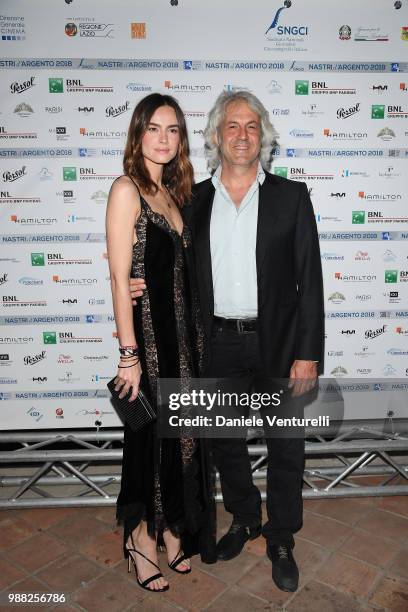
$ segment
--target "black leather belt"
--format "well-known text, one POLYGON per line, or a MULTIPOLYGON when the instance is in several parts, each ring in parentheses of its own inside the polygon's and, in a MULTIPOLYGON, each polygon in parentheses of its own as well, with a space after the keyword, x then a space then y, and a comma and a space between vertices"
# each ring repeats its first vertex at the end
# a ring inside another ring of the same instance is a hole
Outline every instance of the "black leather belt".
POLYGON ((218 329, 226 329, 234 331, 238 333, 245 333, 252 332, 256 331, 257 327, 257 319, 237 319, 225 318, 214 316, 213 319, 214 323, 218 329))

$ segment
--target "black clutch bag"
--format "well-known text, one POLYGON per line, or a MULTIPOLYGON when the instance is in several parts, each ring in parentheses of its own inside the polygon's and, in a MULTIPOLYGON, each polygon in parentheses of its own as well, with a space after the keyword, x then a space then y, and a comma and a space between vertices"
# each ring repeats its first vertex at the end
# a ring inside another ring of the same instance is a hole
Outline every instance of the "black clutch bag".
POLYGON ((130 402, 128 401, 131 394, 130 389, 125 397, 119 398, 120 391, 115 390, 115 376, 107 385, 108 388, 112 396, 112 403, 120 418, 128 424, 133 431, 137 431, 157 419, 157 415, 141 389, 139 389, 138 395, 134 401, 130 402))

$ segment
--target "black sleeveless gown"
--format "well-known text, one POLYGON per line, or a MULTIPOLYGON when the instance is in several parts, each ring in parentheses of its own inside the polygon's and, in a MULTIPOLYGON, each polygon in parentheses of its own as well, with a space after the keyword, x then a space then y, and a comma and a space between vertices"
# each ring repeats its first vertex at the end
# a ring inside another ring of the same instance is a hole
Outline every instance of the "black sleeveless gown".
MULTIPOLYGON (((144 278, 147 288, 132 310, 142 370, 141 387, 156 407, 158 378, 178 378, 187 379, 198 376, 203 353, 203 336, 192 272, 192 253, 188 229, 185 225, 181 236, 169 225, 165 217, 154 211, 141 196, 141 213, 136 225, 137 241, 133 249, 132 264, 132 277, 144 278)), ((190 556, 200 553, 202 561, 209 563, 215 562, 215 506, 213 496, 213 477, 207 441, 186 436, 179 439, 157 439, 155 423, 134 432, 125 424, 121 488, 117 503, 117 519, 124 527, 124 543, 141 520, 146 520, 149 534, 156 534, 167 528, 180 537, 184 553, 190 556)))

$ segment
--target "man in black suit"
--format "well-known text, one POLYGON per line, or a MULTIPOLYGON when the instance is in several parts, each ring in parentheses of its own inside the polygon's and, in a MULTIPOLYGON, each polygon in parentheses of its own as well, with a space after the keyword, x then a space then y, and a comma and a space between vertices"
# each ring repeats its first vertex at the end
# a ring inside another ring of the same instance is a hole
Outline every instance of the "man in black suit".
MULTIPOLYGON (((208 355, 204 377, 231 379, 240 391, 256 391, 256 381, 264 378, 293 379, 292 394, 301 395, 313 387, 323 355, 323 298, 320 253, 314 214, 306 185, 273 175, 268 172, 275 133, 263 104, 248 91, 222 92, 211 111, 204 136, 208 162, 213 177, 195 185, 192 204, 183 209, 184 219, 191 229, 195 253, 199 295, 207 341, 208 355)), ((272 562, 272 576, 279 589, 295 592, 298 585, 298 569, 292 553, 294 542, 293 536, 302 526, 302 478, 304 466, 304 438, 267 437, 268 458, 267 479, 267 521, 262 530, 267 542, 267 553, 272 562)), ((261 495, 252 479, 251 467, 245 439, 213 439, 214 460, 219 471, 225 509, 234 516, 230 529, 217 544, 217 557, 221 560, 232 559, 240 553, 246 541, 257 537, 261 532, 261 495)))
MULTIPOLYGON (((247 385, 255 391, 253 384, 258 377, 291 378, 296 380, 295 394, 307 391, 314 383, 322 357, 323 337, 323 300, 320 252, 314 214, 306 185, 267 173, 275 135, 266 110, 256 96, 245 91, 221 93, 210 113, 205 135, 207 157, 213 177, 195 186, 192 205, 184 208, 185 219, 192 232, 200 301, 210 353, 204 376, 234 378, 242 392, 247 385)), ((278 587, 288 591, 297 590, 298 572, 292 553, 294 542, 293 536, 302 526, 302 477, 304 465, 304 439, 267 438, 268 455, 267 504, 268 519, 262 530, 267 542, 267 552, 273 563, 273 577, 278 587)), ((215 464, 219 470, 225 508, 234 515, 230 529, 217 545, 218 558, 227 560, 239 554, 246 540, 259 536, 261 519, 261 500, 259 491, 253 482, 245 439, 213 440, 215 464)))

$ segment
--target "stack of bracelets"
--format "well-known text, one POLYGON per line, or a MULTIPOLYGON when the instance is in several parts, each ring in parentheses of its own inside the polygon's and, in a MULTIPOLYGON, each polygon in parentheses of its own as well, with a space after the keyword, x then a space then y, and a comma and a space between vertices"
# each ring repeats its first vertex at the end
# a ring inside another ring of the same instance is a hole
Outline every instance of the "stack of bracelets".
POLYGON ((120 363, 124 363, 125 365, 118 364, 118 368, 128 368, 140 363, 138 347, 135 345, 131 346, 119 346, 120 359, 120 363))

